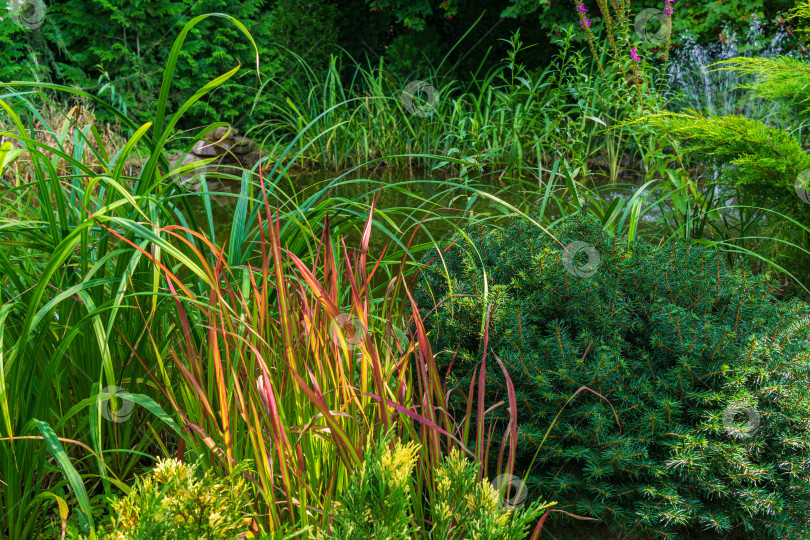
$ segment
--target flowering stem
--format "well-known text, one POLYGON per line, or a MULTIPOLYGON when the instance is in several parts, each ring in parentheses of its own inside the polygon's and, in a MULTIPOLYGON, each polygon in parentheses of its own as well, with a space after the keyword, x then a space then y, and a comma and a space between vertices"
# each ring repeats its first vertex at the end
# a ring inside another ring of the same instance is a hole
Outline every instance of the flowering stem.
POLYGON ((577 0, 575 0, 575 3, 580 21, 580 25, 585 30, 588 43, 594 58, 596 61, 600 72, 603 77, 605 76, 605 72, 598 55, 597 54, 594 42, 594 37, 590 29, 591 21, 585 17, 585 12, 587 12, 587 8, 577 0))

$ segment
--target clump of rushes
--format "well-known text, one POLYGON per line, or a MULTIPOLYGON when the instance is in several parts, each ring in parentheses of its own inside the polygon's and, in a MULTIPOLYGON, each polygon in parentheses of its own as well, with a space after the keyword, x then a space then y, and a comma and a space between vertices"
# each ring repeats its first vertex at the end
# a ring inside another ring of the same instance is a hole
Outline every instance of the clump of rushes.
MULTIPOLYGON (((641 59, 637 53, 638 45, 633 42, 630 30, 633 23, 631 19, 631 0, 625 0, 617 2, 609 2, 605 0, 597 0, 596 3, 601 13, 612 55, 608 54, 620 65, 627 65, 628 56, 631 61, 629 65, 633 73, 632 81, 640 99, 642 90, 641 82, 645 80, 641 59)), ((584 16, 588 9, 579 0, 575 1, 580 26, 584 29, 587 42, 601 74, 605 76, 604 68, 600 59, 601 53, 609 53, 597 42, 591 29, 592 21, 584 16)), ((671 17, 673 13, 672 0, 665 0, 665 8, 663 12, 665 19, 661 24, 667 28, 672 28, 671 17)), ((667 32, 662 61, 667 62, 671 36, 671 32, 667 32)))

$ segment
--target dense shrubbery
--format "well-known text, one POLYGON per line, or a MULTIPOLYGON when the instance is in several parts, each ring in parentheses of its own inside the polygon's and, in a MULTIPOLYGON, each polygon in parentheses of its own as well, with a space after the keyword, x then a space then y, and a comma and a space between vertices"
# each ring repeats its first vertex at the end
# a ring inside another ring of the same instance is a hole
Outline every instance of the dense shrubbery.
POLYGON ((744 265, 729 269, 717 251, 681 241, 654 246, 642 240, 627 244, 603 231, 598 222, 583 213, 567 219, 553 231, 556 240, 527 222, 517 222, 505 230, 469 229, 473 249, 467 249, 461 236, 439 259, 435 251, 428 253, 418 298, 424 307, 440 304, 427 319, 441 369, 447 369, 456 350, 448 384, 466 394, 484 351, 484 315, 490 306, 486 407, 507 399, 507 386, 496 358, 506 365, 515 389, 518 410, 520 459, 524 467, 537 454, 528 482, 544 498, 559 501, 562 509, 597 517, 617 533, 642 532, 673 537, 689 533, 710 537, 773 537, 810 532, 806 509, 810 501, 810 427, 807 423, 810 406, 805 395, 810 364, 810 306, 798 301, 775 302, 767 276, 753 277, 744 265), (600 394, 580 393, 566 406, 567 401, 583 385, 600 394), (558 412, 565 409, 548 438, 543 438, 558 412))
MULTIPOLYGON (((673 33, 682 34, 687 31, 699 34, 703 40, 711 39, 725 27, 744 28, 746 19, 754 14, 772 18, 793 5, 792 0, 737 0, 733 2, 702 2, 680 3, 676 6, 678 17, 673 26, 673 33)), ((477 16, 483 2, 462 2, 458 0, 423 0, 411 2, 402 2, 395 0, 366 0, 374 8, 391 10, 403 25, 419 28, 435 25, 442 17, 448 18, 468 16, 473 13, 477 16)), ((577 22, 577 12, 571 9, 574 2, 560 1, 501 0, 496 2, 486 2, 485 7, 502 17, 513 18, 539 17, 539 26, 544 32, 552 33, 563 25, 577 22)), ((663 11, 665 4, 664 0, 636 0, 632 2, 613 3, 613 5, 632 5, 633 11, 638 12, 646 8, 656 8, 663 11)), ((605 5, 609 2, 594 0, 577 2, 594 12, 599 4, 605 5)), ((590 17, 595 25, 602 23, 602 17, 590 17)))
MULTIPOLYGON (((8 18, 0 19, 0 43, 3 47, 5 61, 0 64, 0 81, 19 80, 53 82, 77 88, 102 96, 134 119, 144 123, 154 116, 161 81, 172 43, 185 22, 201 14, 220 12, 235 17, 247 27, 259 49, 261 82, 256 75, 256 51, 237 29, 216 19, 204 21, 191 30, 175 73, 169 107, 174 111, 200 87, 200 81, 212 80, 240 63, 245 67, 237 76, 190 110, 188 127, 224 120, 235 124, 251 114, 251 125, 269 118, 271 107, 264 101, 253 102, 261 86, 266 93, 273 90, 272 82, 297 63, 287 50, 308 56, 312 62, 322 61, 336 44, 335 10, 328 3, 326 8, 297 0, 280 0, 268 6, 266 0, 253 0, 232 4, 220 0, 163 2, 150 0, 133 4, 114 5, 102 0, 64 0, 49 3, 42 26, 32 31, 18 27, 8 18)), ((111 116, 99 110, 100 119, 111 122, 111 116)))

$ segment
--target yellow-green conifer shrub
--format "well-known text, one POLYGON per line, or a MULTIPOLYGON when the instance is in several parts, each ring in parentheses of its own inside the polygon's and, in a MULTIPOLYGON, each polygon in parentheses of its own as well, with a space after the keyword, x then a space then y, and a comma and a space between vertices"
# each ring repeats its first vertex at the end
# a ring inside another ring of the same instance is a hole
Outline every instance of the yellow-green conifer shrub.
POLYGON ((390 437, 385 437, 374 446, 371 439, 367 440, 365 458, 361 470, 350 482, 335 504, 331 534, 321 530, 314 533, 315 538, 322 540, 327 538, 346 539, 409 539, 417 531, 410 519, 411 492, 408 483, 417 460, 418 445, 414 443, 404 444, 398 442, 389 448, 390 437))
POLYGON ((392 540, 418 538, 441 540, 465 539, 476 540, 521 540, 526 537, 529 527, 541 514, 555 503, 534 503, 526 508, 513 511, 501 504, 501 496, 486 479, 480 481, 476 478, 477 466, 455 449, 446 457, 435 473, 436 482, 435 499, 429 506, 432 525, 414 522, 411 503, 423 504, 412 495, 411 480, 420 445, 414 443, 390 443, 390 437, 383 437, 374 445, 369 439, 362 468, 336 502, 330 531, 320 530, 312 535, 317 539, 381 539, 392 540))
POLYGON ((237 466, 227 478, 220 478, 207 471, 200 476, 197 466, 188 465, 176 459, 161 460, 148 476, 133 487, 129 495, 112 503, 113 512, 112 529, 101 537, 110 540, 179 540, 233 538, 248 530, 251 519, 248 515, 247 498, 248 486, 243 477, 244 465, 237 466))
POLYGON ((451 540, 460 539, 508 539, 521 540, 526 537, 528 527, 536 518, 555 503, 545 503, 535 502, 525 510, 511 511, 502 504, 502 495, 486 480, 478 481, 476 477, 477 467, 457 450, 453 450, 436 472, 437 490, 437 498, 431 509, 431 518, 433 525, 430 538, 451 540))

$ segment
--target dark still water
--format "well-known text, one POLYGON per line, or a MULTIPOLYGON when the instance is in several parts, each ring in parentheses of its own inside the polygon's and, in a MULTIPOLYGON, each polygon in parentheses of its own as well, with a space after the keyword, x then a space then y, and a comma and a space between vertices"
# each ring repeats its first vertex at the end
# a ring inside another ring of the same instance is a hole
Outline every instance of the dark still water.
MULTIPOLYGON (((276 179, 268 197, 272 208, 278 207, 282 214, 319 205, 329 211, 332 225, 339 228, 349 222, 346 218, 366 215, 375 196, 380 192, 371 240, 372 255, 378 254, 387 237, 382 228, 405 243, 421 221, 415 244, 440 240, 466 224, 471 219, 501 222, 520 211, 536 219, 546 227, 572 208, 573 198, 564 180, 558 177, 555 183, 522 180, 504 175, 487 174, 474 178, 449 177, 440 171, 417 169, 379 167, 375 170, 360 170, 342 174, 320 171, 290 173, 276 179)), ((256 184, 243 187, 239 181, 209 181, 209 206, 213 224, 209 224, 205 197, 198 193, 187 193, 187 197, 200 227, 220 245, 229 238, 234 221, 247 218, 237 214, 240 190, 246 191, 247 200, 262 200, 261 190, 256 184)), ((614 183, 607 182, 605 177, 597 177, 596 181, 588 186, 606 208, 615 197, 627 200, 640 188, 638 177, 625 177, 614 183)), ((341 229, 349 247, 358 244, 361 230, 354 228, 341 229)), ((653 222, 659 215, 651 212, 644 220, 653 222)), ((255 212, 248 204, 245 213, 255 212)), ((311 223, 317 229, 318 223, 311 223)))

